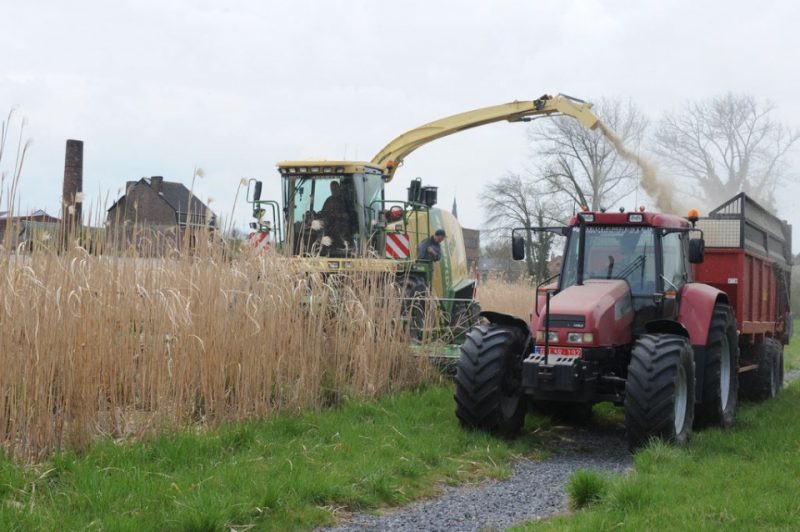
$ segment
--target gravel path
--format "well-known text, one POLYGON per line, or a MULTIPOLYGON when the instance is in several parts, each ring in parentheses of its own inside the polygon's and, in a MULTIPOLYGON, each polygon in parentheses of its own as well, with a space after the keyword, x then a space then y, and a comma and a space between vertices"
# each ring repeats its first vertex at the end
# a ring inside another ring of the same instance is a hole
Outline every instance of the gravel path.
POLYGON ((357 514, 333 530, 343 532, 370 530, 419 531, 455 531, 500 530, 520 522, 563 512, 566 508, 565 484, 572 473, 583 468, 620 473, 631 466, 631 458, 621 430, 571 428, 562 433, 558 442, 559 453, 553 458, 540 462, 521 460, 514 464, 512 476, 505 480, 493 480, 469 487, 444 487, 441 495, 434 499, 414 503, 380 515, 357 514))
MULTIPOLYGON (((440 496, 433 499, 416 502, 378 515, 356 514, 337 527, 329 530, 337 532, 368 531, 460 531, 501 530, 524 521, 545 517, 562 512, 566 509, 567 501, 565 486, 570 475, 581 468, 620 473, 631 467, 632 463, 622 429, 570 428, 561 433, 557 447, 559 451, 555 457, 542 461, 520 460, 513 465, 512 475, 508 479, 487 481, 475 486, 461 487, 444 487, 440 496)), ((785 374, 786 384, 800 377, 800 368, 785 374)))

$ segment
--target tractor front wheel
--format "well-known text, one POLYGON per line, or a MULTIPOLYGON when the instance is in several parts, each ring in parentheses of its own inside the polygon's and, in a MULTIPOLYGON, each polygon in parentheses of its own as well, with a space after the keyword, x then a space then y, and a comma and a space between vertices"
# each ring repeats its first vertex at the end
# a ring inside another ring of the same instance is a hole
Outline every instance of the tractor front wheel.
POLYGON ((629 447, 633 450, 645 444, 652 438, 659 438, 678 444, 686 443, 691 435, 694 415, 695 381, 695 367, 692 348, 686 337, 669 334, 644 334, 636 341, 632 350, 626 385, 625 408, 625 424, 629 447))
POLYGON ((699 424, 707 426, 716 425, 725 428, 730 427, 733 423, 738 403, 738 388, 739 384, 738 373, 738 340, 735 321, 732 311, 727 304, 718 303, 715 307, 708 336, 703 376, 702 402, 696 407, 696 419, 699 424))
POLYGON ((482 324, 475 327, 468 333, 456 365, 456 414, 462 426, 499 433, 510 436, 516 435, 522 428, 526 411, 525 399, 521 392, 522 362, 525 352, 527 338, 524 331, 514 327, 495 324, 482 324))

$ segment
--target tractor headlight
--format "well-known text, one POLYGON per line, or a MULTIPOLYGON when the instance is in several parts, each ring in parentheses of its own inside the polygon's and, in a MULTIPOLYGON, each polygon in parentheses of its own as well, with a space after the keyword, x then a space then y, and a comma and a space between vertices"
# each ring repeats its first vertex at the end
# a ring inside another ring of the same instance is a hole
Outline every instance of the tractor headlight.
MULTIPOLYGON (((550 331, 548 334, 548 342, 555 343, 559 341, 558 333, 554 331, 550 331)), ((539 330, 536 334, 536 342, 544 342, 544 331, 539 330)))
POLYGON ((567 334, 567 341, 570 343, 593 343, 593 333, 584 333, 572 332, 567 334))

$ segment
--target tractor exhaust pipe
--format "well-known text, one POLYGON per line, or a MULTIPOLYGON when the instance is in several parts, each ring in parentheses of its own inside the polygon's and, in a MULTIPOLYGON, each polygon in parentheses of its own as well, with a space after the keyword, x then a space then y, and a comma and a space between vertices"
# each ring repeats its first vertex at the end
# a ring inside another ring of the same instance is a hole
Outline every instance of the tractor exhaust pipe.
POLYGON ((579 228, 579 238, 578 259, 576 279, 576 285, 583 285, 584 275, 585 240, 586 234, 586 229, 585 220, 582 214, 578 214, 579 228))
POLYGON ((544 357, 544 366, 548 365, 549 361, 549 343, 550 321, 550 307, 551 291, 547 290, 545 298, 546 298, 545 313, 545 334, 544 357))

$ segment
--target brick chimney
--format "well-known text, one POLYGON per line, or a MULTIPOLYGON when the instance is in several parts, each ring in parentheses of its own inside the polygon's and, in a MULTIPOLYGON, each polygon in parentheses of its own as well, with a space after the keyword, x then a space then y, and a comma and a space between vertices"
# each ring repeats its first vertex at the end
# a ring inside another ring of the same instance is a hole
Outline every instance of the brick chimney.
POLYGON ((82 223, 82 204, 83 200, 82 193, 83 163, 83 141, 70 139, 66 141, 66 149, 64 173, 62 197, 63 213, 63 220, 71 228, 73 221, 78 228, 82 223))
POLYGON ((153 191, 157 194, 158 194, 162 191, 163 177, 164 176, 152 176, 151 179, 151 187, 153 191))

